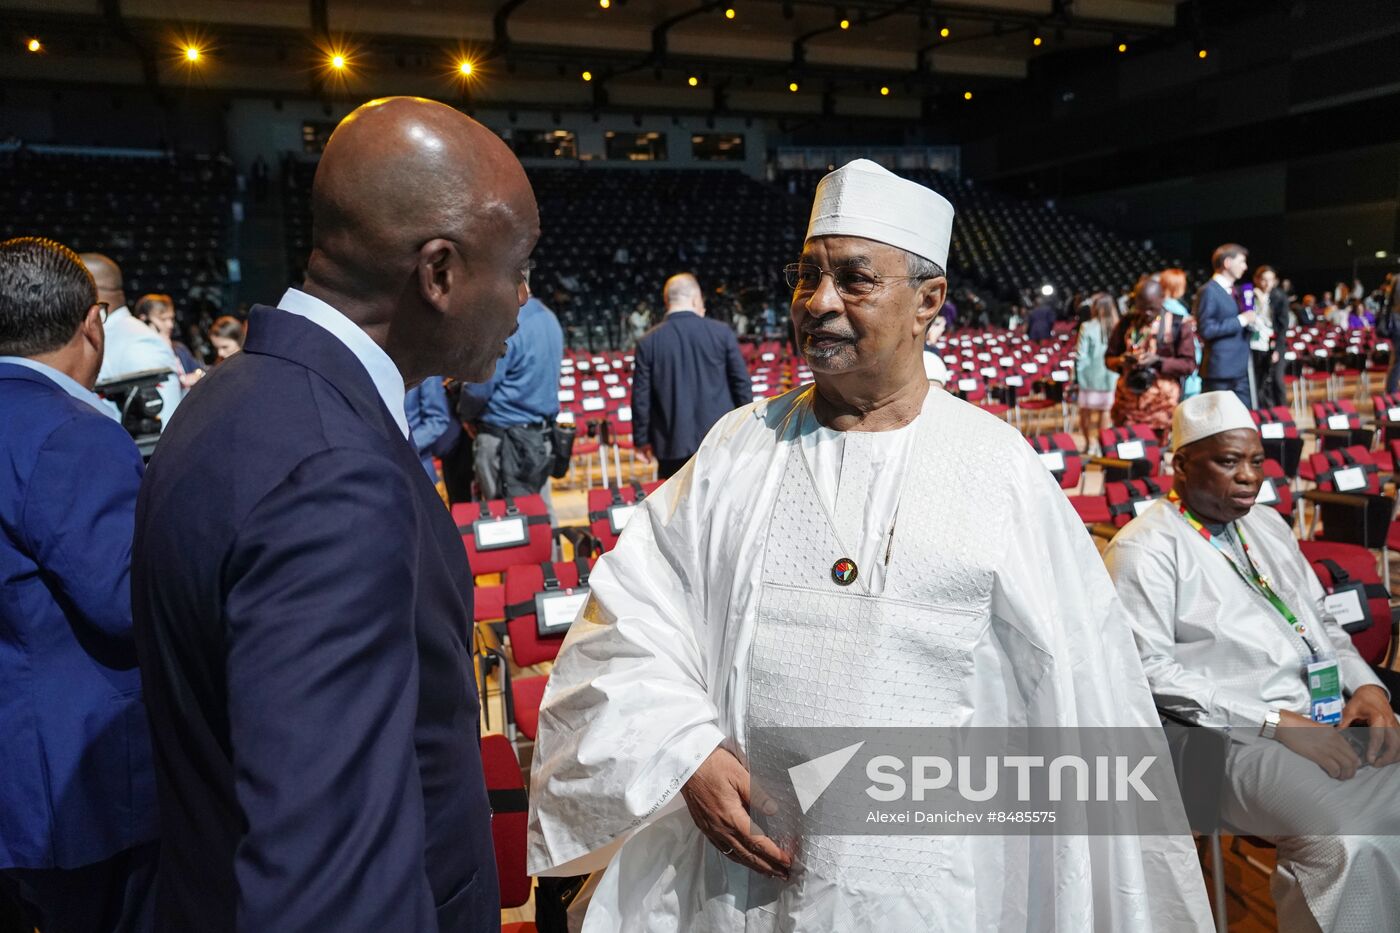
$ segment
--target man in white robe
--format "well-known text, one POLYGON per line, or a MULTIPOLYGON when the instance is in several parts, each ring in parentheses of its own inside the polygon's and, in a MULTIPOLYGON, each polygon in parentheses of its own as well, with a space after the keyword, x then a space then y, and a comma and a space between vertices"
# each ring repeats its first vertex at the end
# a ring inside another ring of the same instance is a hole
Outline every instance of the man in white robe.
POLYGON ((793 319, 817 385, 736 410, 716 424, 691 462, 645 501, 590 577, 591 595, 564 644, 544 697, 532 774, 529 867, 532 874, 578 874, 606 868, 592 896, 584 931, 668 931, 1047 930, 1154 931, 1207 929, 1211 922, 1195 852, 1185 837, 1089 836, 820 836, 803 840, 800 858, 751 830, 748 810, 750 735, 768 727, 1156 726, 1157 720, 1127 624, 1093 545, 1066 499, 1023 438, 1005 423, 929 385, 922 364, 924 333, 943 303, 952 209, 943 197, 860 160, 826 177, 819 187, 801 262, 789 267, 793 319))
POLYGON ((1388 767, 1400 759, 1400 736, 1386 690, 1325 606, 1325 594, 1285 521, 1271 506, 1254 503, 1263 482, 1263 448, 1251 415, 1232 392, 1209 392, 1184 401, 1174 414, 1173 497, 1160 499, 1113 538, 1104 558, 1132 622, 1143 664, 1157 704, 1176 715, 1230 735, 1222 816, 1228 827, 1277 842, 1279 863, 1271 883, 1282 930, 1400 930, 1400 769, 1388 767), (1344 702, 1339 726, 1371 726, 1361 755, 1338 729, 1312 720, 1312 699, 1304 666, 1315 658, 1336 660, 1344 702), (1295 619, 1291 623, 1268 596, 1270 591, 1295 619))

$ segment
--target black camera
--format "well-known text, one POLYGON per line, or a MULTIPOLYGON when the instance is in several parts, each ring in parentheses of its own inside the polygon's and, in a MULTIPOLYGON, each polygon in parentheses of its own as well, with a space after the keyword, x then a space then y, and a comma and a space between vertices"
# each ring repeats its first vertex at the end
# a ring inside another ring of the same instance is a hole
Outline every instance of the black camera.
POLYGON ((1143 366, 1136 366, 1131 369, 1124 378, 1127 389, 1136 394, 1142 394, 1154 385, 1158 377, 1157 367, 1143 366))
POLYGON ((120 412, 122 425, 134 439, 143 458, 148 460, 160 435, 161 427, 159 416, 164 404, 156 388, 169 378, 176 378, 170 369, 154 369, 135 372, 97 384, 94 391, 116 405, 120 412))

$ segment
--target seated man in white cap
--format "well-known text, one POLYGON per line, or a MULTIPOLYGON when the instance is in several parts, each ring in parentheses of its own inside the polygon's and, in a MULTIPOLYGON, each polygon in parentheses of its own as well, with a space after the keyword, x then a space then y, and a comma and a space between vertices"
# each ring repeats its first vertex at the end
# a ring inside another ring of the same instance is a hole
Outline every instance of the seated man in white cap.
POLYGON ((1173 418, 1173 490, 1114 536, 1104 557, 1131 620, 1156 704, 1179 718, 1227 732, 1231 739, 1221 816, 1231 829, 1277 841, 1279 858, 1272 889, 1282 930, 1400 929, 1400 800, 1396 797, 1400 740, 1387 692, 1325 606, 1325 594, 1285 521, 1271 506, 1255 503, 1263 480, 1264 449, 1249 411, 1233 392, 1217 391, 1194 396, 1178 405, 1173 418), (1340 728, 1369 725, 1364 739, 1353 741, 1340 728))
POLYGON ((925 332, 942 305, 953 209, 942 196, 860 159, 820 182, 800 261, 788 267, 793 321, 816 384, 739 409, 717 423, 693 459, 634 512, 615 549, 601 559, 590 578, 591 594, 564 643, 541 707, 531 786, 529 871, 541 875, 603 870, 584 920, 584 931, 796 931, 1195 930, 1210 923, 1195 852, 1184 837, 808 836, 786 849, 751 827, 748 807, 754 731, 792 727, 1157 726, 1154 709, 1121 607, 1082 523, 1020 433, 988 414, 928 385, 923 364, 925 332))

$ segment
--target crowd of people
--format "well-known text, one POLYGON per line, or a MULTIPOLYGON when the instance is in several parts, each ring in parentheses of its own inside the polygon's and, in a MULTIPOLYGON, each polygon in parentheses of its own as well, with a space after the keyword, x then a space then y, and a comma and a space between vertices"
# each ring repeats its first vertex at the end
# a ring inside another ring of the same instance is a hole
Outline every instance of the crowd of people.
MULTIPOLYGON (((1400 732, 1386 678, 1360 658, 1282 516, 1259 501, 1264 451, 1250 411, 1274 390, 1279 338, 1298 315, 1270 269, 1245 288, 1246 250, 1226 243, 1188 312, 1180 269, 1143 277, 1126 300, 1090 295, 1079 326, 1079 403, 1085 431, 1107 418, 1154 424, 1171 451, 1170 491, 1120 531, 1103 557, 1037 454, 1011 424, 934 386, 924 346, 956 324, 946 276, 955 209, 934 190, 857 159, 819 183, 800 254, 785 269, 792 337, 814 382, 755 402, 739 344, 689 273, 666 280, 662 322, 638 335, 632 392, 637 446, 669 479, 637 505, 614 549, 600 558, 541 700, 529 790, 529 872, 580 879, 567 910, 586 933, 782 929, 1201 931, 1214 927, 1190 826, 1170 773, 1158 785, 1151 831, 833 832, 822 791, 785 763, 796 797, 757 778, 800 737, 839 732, 861 775, 889 767, 882 743, 917 729, 930 741, 986 729, 989 755, 1030 767, 1019 742, 1038 729, 1073 750, 1091 727, 1160 736, 1163 715, 1216 731, 1226 745, 1220 811, 1232 827, 1278 844, 1274 897, 1283 930, 1400 928, 1400 830, 1394 805, 1400 732)), ((459 529, 441 498, 546 495, 562 452, 556 422, 563 329, 529 287, 540 216, 525 171, 497 136, 456 109, 415 98, 386 98, 360 106, 335 129, 316 172, 314 245, 304 281, 270 304, 211 324, 208 355, 174 339, 177 308, 162 294, 128 304, 115 263, 35 236, 0 242, 0 527, 0 741, 9 752, 0 786, 0 905, 41 931, 255 930, 495 931, 501 906, 471 632, 476 590, 459 529), (162 371, 159 443, 146 466, 100 383, 150 368, 162 371)), ((1027 323, 1040 340, 1060 326, 1049 306, 1027 323)), ((1394 329, 1393 285, 1375 327, 1394 329)))

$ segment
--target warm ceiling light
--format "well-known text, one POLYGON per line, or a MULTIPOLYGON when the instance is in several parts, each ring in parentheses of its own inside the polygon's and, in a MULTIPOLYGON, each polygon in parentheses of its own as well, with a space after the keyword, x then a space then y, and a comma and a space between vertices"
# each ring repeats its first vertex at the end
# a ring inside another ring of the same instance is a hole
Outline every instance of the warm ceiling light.
POLYGON ((1126 53, 1128 49, 1127 43, 1118 43, 1117 49, 1119 53, 1126 53))
POLYGON ((186 46, 183 52, 185 60, 192 63, 199 61, 201 57, 201 52, 196 46, 186 46))
POLYGON ((789 91, 795 93, 799 91, 799 84, 796 82, 791 82, 789 85, 789 91))
POLYGON ((840 29, 844 30, 848 30, 850 27, 850 19, 842 19, 839 23, 840 29))
POLYGON ((36 38, 30 38, 25 45, 30 53, 37 53, 43 51, 43 46, 40 40, 36 38))
POLYGON ((698 86, 700 80, 695 76, 690 76, 687 82, 689 86, 694 87, 698 86))
POLYGON ((1208 55, 1207 49, 1202 48, 1197 51, 1198 59, 1206 59, 1208 55))
POLYGON ((726 19, 733 20, 736 16, 736 10, 732 7, 726 9, 724 14, 726 19))
POLYGON ((592 80, 593 76, 591 71, 584 70, 581 75, 583 81, 588 82, 592 80))
POLYGON ((888 96, 890 92, 890 88, 887 86, 882 86, 880 89, 881 96, 888 96))
POLYGON ((941 38, 948 38, 950 35, 950 29, 945 26, 940 29, 939 34, 941 38))
POLYGON ((345 68, 347 63, 345 56, 342 54, 337 53, 330 56, 329 63, 331 67, 337 70, 341 70, 345 68))
POLYGON ((963 96, 965 100, 969 101, 973 99, 973 93, 969 90, 970 91, 965 91, 963 96))
POLYGON ((1043 41, 1042 37, 1038 36, 1033 36, 1032 42, 1033 46, 1038 47, 1042 45, 1043 41))
POLYGON ((611 0, 599 0, 599 4, 600 8, 606 10, 610 8, 611 4, 611 0))
POLYGON ((467 60, 461 60, 458 65, 458 71, 464 77, 472 75, 474 70, 472 63, 467 60))

